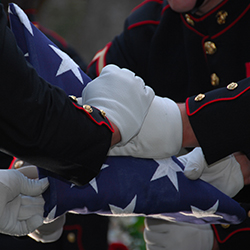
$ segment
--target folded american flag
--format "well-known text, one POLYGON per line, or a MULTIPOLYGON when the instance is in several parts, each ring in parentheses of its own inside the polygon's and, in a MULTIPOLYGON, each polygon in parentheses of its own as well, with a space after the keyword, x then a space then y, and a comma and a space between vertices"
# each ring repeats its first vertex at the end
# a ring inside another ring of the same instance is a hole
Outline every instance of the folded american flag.
MULTIPOLYGON (((82 187, 78 187, 40 168, 40 177, 49 176, 50 188, 44 193, 45 203, 45 216, 52 219, 68 211, 73 211, 84 214, 93 213, 116 216, 148 216, 173 221, 187 222, 200 224, 230 223, 228 224, 240 223, 245 217, 245 212, 239 204, 206 182, 200 180, 192 181, 186 178, 183 173, 184 166, 175 157, 158 160, 127 157, 108 157, 101 170, 100 174, 88 184, 82 187)), ((18 44, 23 51, 27 59, 35 68, 41 77, 65 90, 67 94, 81 95, 82 90, 90 80, 66 54, 62 52, 34 26, 30 22, 22 10, 16 4, 10 4, 10 18, 12 30, 16 37, 18 44)))
POLYGON ((28 62, 31 63, 41 77, 50 83, 55 85, 65 90, 68 95, 73 95, 80 97, 83 89, 91 79, 87 76, 71 58, 61 50, 31 23, 25 13, 15 4, 9 4, 9 13, 11 28, 16 37, 17 43, 23 52, 28 62))

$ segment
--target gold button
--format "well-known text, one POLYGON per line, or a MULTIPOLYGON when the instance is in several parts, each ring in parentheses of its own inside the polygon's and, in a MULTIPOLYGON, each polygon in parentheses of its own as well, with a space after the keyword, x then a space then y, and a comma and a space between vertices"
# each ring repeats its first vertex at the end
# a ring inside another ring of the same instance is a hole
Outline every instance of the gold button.
POLYGON ((235 82, 233 82, 228 85, 227 86, 228 91, 229 90, 233 90, 237 88, 238 86, 239 85, 235 82))
POLYGON ((204 99, 205 98, 205 94, 200 94, 196 96, 194 100, 196 101, 200 101, 204 99))
POLYGON ((70 243, 74 243, 76 241, 76 237, 74 233, 70 233, 67 235, 67 239, 70 243))
POLYGON ((90 105, 83 105, 83 107, 88 113, 92 113, 93 111, 93 110, 90 105))
POLYGON ((70 95, 69 97, 75 102, 77 103, 77 97, 76 96, 70 95))
POLYGON ((228 224, 221 224, 222 228, 226 229, 230 227, 230 225, 228 224))
POLYGON ((211 75, 211 82, 212 86, 218 86, 219 85, 219 81, 220 81, 218 76, 214 73, 211 75))
POLYGON ((193 26, 194 26, 194 22, 190 17, 190 15, 186 14, 185 16, 187 23, 193 26))
POLYGON ((250 211, 248 211, 248 216, 250 219, 250 211))
POLYGON ((19 160, 14 163, 14 168, 17 169, 21 168, 23 166, 24 162, 21 160, 19 160))
POLYGON ((105 111, 101 110, 100 109, 101 114, 105 119, 106 115, 105 111))
POLYGON ((207 54, 211 55, 215 53, 217 49, 215 43, 211 42, 212 41, 207 41, 206 43, 205 41, 204 48, 206 52, 206 54, 207 54))
POLYGON ((226 17, 227 19, 228 13, 225 11, 219 11, 216 16, 217 18, 217 23, 220 24, 220 25, 225 23, 226 21, 226 17))

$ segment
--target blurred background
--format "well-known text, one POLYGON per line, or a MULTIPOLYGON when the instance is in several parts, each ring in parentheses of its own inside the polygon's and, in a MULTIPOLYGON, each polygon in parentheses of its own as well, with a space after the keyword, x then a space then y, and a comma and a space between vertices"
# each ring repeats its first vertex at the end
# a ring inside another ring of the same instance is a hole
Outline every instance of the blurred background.
POLYGON ((60 35, 65 38, 68 43, 73 46, 80 55, 85 59, 88 64, 96 52, 104 47, 114 36, 119 34, 122 31, 125 18, 128 16, 132 9, 142 2, 142 0, 62 0, 45 0, 38 14, 38 21, 44 26, 55 31, 60 35))

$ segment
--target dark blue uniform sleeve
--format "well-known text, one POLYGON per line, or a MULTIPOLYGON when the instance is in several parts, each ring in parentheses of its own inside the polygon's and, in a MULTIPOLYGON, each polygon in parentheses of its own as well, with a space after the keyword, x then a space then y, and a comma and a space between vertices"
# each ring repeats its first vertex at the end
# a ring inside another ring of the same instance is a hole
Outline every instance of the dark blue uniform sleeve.
POLYGON ((1 4, 0 7, 0 91, 1 95, 0 102, 1 107, 0 114, 1 119, 0 128, 0 148, 6 152, 37 166, 44 168, 62 176, 68 180, 77 184, 82 185, 88 182, 98 174, 110 146, 112 133, 113 130, 107 118, 102 116, 99 110, 93 108, 94 112, 90 113, 75 103, 60 89, 51 85, 38 76, 33 67, 27 63, 20 49, 17 47, 14 36, 7 26, 7 19, 1 4))
POLYGON ((249 141, 250 137, 249 128, 250 121, 249 117, 250 107, 249 103, 250 97, 250 78, 245 78, 247 79, 237 82, 232 82, 226 87, 188 98, 186 102, 187 114, 188 114, 190 123, 192 127, 205 156, 207 163, 211 164, 235 152, 240 151, 247 155, 250 160, 250 150, 249 141))

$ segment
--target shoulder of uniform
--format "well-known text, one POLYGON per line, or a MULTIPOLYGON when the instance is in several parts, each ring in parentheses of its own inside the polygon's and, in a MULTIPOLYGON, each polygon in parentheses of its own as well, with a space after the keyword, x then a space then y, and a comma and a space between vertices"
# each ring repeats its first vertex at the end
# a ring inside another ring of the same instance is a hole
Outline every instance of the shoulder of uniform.
POLYGON ((163 11, 164 7, 167 5, 166 1, 160 0, 148 0, 144 1, 132 10, 131 14, 129 16, 126 21, 127 29, 132 29, 132 28, 140 26, 149 24, 153 24, 157 25, 159 22, 161 18, 163 11))

